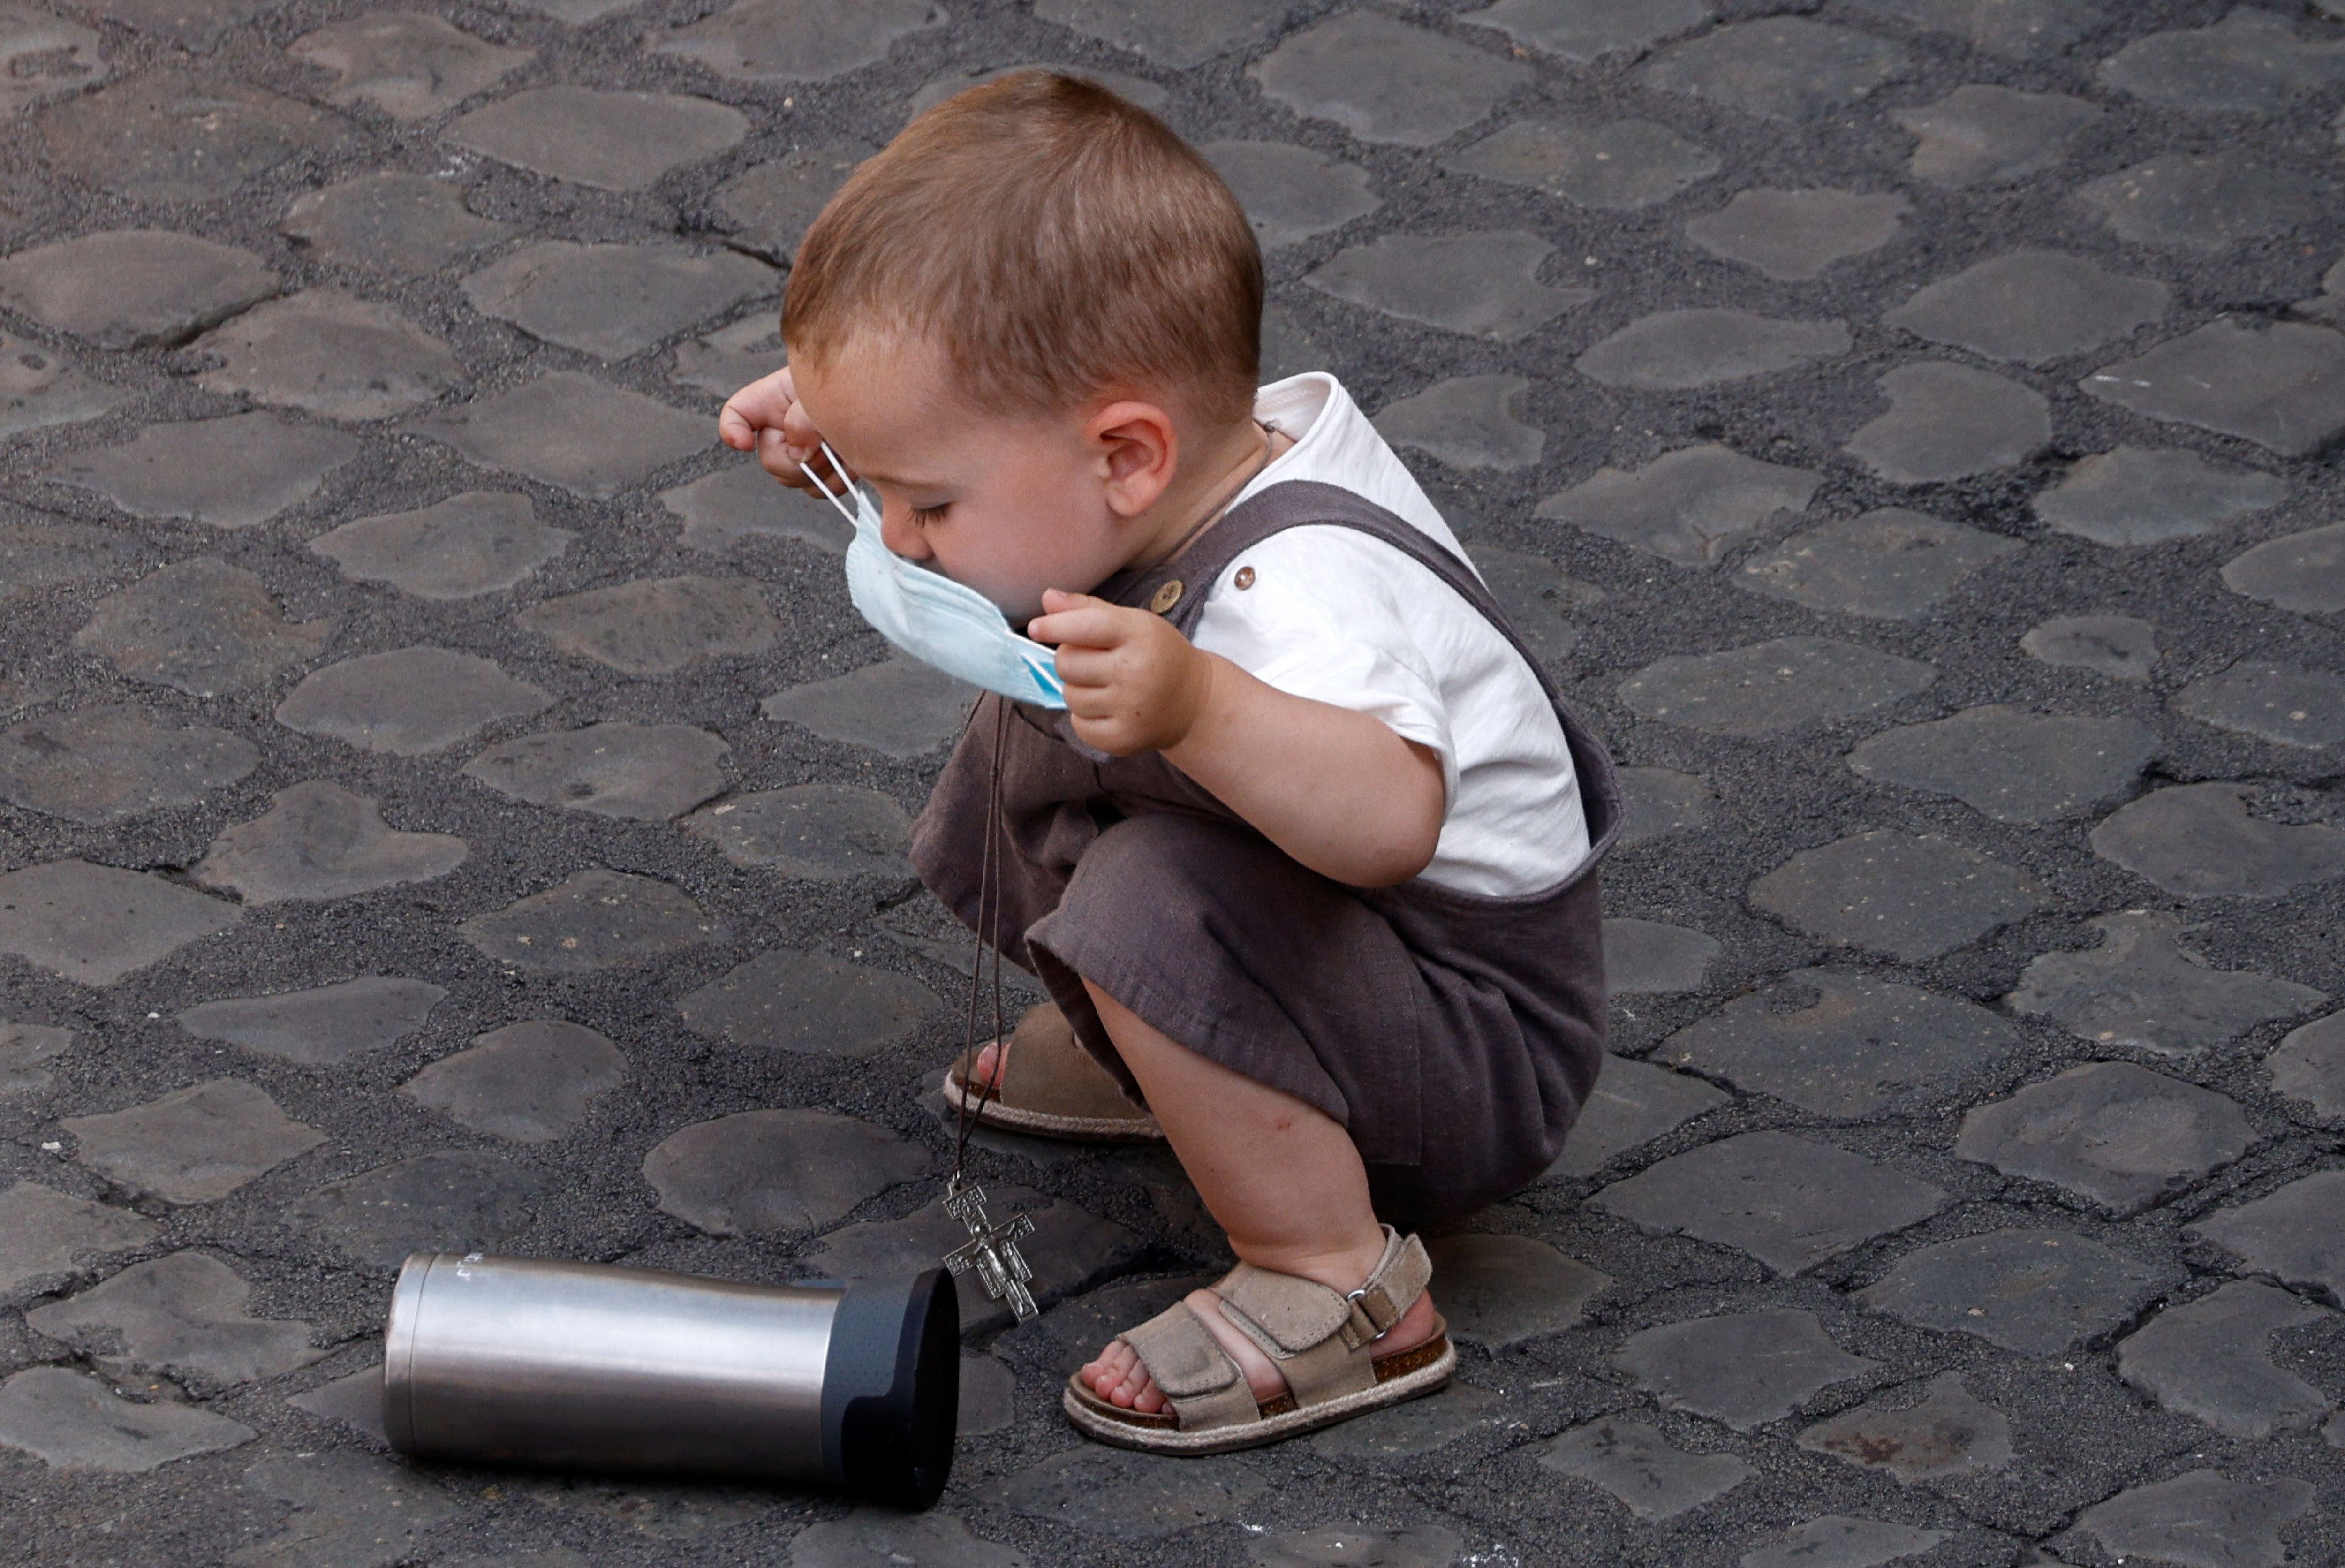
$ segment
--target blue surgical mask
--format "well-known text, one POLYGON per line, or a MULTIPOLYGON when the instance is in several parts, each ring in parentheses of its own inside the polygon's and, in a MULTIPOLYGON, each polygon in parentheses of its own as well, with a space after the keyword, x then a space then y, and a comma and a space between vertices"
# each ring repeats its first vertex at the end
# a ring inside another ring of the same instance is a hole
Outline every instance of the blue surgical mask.
MULTIPOLYGON (((880 513, 866 488, 848 485, 848 494, 835 494, 809 466, 801 463, 802 471, 854 526, 854 537, 845 555, 851 601, 868 624, 895 647, 941 671, 1017 701, 1061 710, 1067 706, 1052 648, 1013 632, 1002 610, 977 590, 895 554, 882 542, 880 513)), ((844 474, 844 465, 826 443, 822 449, 837 473, 844 474)))

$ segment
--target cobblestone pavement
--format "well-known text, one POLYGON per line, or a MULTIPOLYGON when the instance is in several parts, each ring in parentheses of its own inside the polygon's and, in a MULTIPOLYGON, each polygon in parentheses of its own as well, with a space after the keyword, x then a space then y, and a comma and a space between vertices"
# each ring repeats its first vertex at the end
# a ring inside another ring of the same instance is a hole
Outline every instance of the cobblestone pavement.
POLYGON ((428 14, 344 0, 15 0, 0 10, 0 1561, 70 1565, 1073 1564, 2262 1565, 2345 1563, 2345 0, 1507 0, 1346 6, 1317 0, 449 0, 428 14), (887 653, 844 603, 838 524, 712 443, 717 395, 774 363, 777 268, 827 190, 918 104, 1026 61, 1094 72, 1204 144, 1258 218, 1274 276, 1269 370, 1335 369, 1409 458, 1627 769, 1633 827, 1609 875, 1618 1059, 1557 1168, 1436 1247, 1436 1291, 1466 1349, 1451 1391, 1277 1450, 1208 1461, 1145 1461, 1076 1441, 1054 1409, 1069 1365, 1217 1264, 1217 1240, 1166 1157, 985 1138, 982 1177, 1039 1217, 1040 1322, 968 1309, 964 1445, 942 1508, 908 1520, 810 1495, 411 1469, 387 1458, 368 1405, 391 1271, 411 1247, 472 1246, 776 1279, 931 1261, 947 1142, 928 1087, 957 1044, 963 950, 900 856, 961 695, 887 653))

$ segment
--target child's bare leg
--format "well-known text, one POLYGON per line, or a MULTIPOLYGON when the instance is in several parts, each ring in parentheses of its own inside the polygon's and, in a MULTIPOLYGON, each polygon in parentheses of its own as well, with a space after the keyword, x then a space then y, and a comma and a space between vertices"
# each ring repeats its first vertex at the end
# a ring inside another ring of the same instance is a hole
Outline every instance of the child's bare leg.
MULTIPOLYGON (((1111 1037, 1210 1211, 1228 1233, 1234 1254, 1257 1267, 1315 1279, 1340 1292, 1358 1288, 1380 1259, 1386 1242, 1372 1208, 1365 1169, 1353 1141, 1338 1123, 1304 1102, 1220 1065, 1181 1046, 1087 982, 1087 989, 1111 1037)), ((1121 1405, 1154 1414, 1166 1405, 1133 1353, 1119 1339, 1081 1372, 1096 1394, 1121 1405)), ((1244 1371, 1258 1400, 1276 1396, 1285 1386, 1273 1361, 1221 1315, 1218 1298, 1202 1289, 1188 1298, 1213 1336, 1244 1371)), ((1432 1337, 1435 1312, 1426 1294, 1381 1339, 1379 1355, 1406 1349, 1432 1337)))

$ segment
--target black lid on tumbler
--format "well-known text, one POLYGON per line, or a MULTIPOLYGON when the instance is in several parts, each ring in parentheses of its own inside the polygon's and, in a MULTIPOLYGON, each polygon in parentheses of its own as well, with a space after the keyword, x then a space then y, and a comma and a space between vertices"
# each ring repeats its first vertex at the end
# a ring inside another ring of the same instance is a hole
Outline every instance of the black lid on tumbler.
POLYGON ((832 1483, 882 1505, 919 1511, 933 1505, 947 1481, 953 1454, 958 1413, 959 1319, 956 1287, 949 1273, 938 1268, 908 1278, 850 1282, 833 1319, 823 1384, 823 1431, 826 1465, 832 1483))

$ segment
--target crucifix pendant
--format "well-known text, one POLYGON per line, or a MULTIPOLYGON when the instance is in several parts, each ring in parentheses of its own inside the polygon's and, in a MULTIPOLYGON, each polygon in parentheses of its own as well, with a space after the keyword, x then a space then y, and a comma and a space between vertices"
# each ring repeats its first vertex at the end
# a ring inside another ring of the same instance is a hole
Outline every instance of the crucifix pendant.
POLYGON ((965 1182, 957 1173, 949 1179, 945 1202, 946 1212, 967 1226, 971 1239, 947 1255, 942 1262, 949 1273, 958 1278, 974 1268, 990 1299, 1009 1301, 1016 1321, 1022 1323, 1037 1316, 1039 1309, 1025 1284, 1031 1278, 1031 1268, 1017 1249, 1016 1241, 1034 1231, 1032 1217, 1021 1213, 998 1225, 989 1219, 983 1188, 965 1182))

